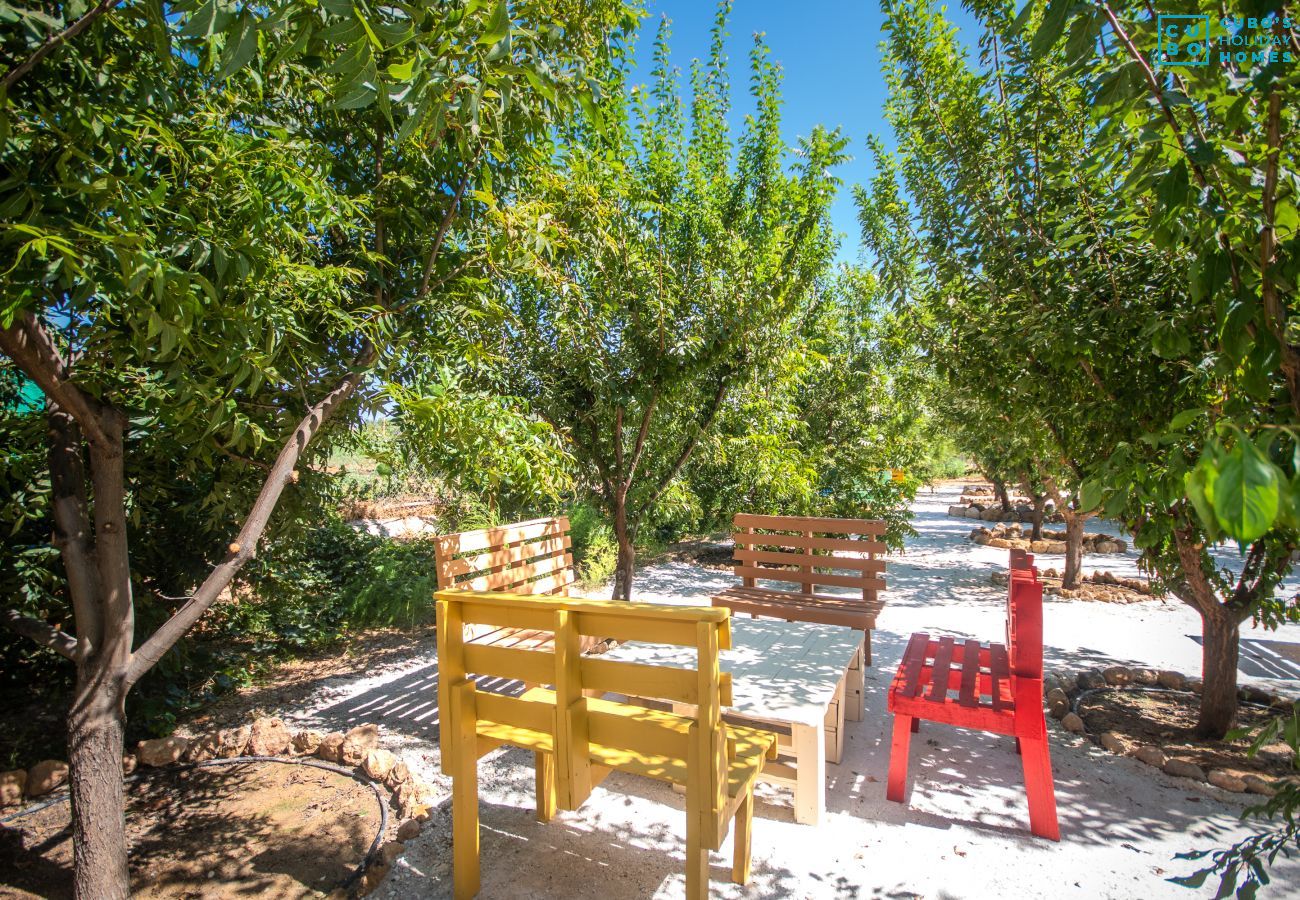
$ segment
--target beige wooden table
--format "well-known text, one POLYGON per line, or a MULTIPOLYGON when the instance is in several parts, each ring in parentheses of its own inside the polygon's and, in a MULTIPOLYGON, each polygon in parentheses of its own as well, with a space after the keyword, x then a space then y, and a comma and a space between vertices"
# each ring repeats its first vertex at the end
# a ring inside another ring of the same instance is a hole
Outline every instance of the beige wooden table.
MULTIPOLYGON (((845 708, 844 693, 846 672, 862 645, 861 633, 845 627, 732 617, 732 649, 720 653, 721 668, 733 676, 733 703, 724 710, 728 718, 774 726, 780 735, 781 757, 767 764, 761 779, 794 787, 794 818, 801 823, 817 825, 825 811, 826 762, 838 763, 842 752, 845 708)), ((688 667, 694 662, 694 649, 626 642, 605 655, 606 659, 688 667)))

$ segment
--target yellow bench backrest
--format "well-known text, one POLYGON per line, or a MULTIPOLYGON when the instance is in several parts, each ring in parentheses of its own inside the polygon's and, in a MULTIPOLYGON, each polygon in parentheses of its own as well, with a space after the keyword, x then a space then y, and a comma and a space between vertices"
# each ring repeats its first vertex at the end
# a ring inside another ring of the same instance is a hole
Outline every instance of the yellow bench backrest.
POLYGON ((456 590, 437 591, 440 726, 443 771, 455 776, 468 735, 476 735, 480 754, 483 742, 507 743, 555 755, 557 802, 561 808, 577 809, 592 790, 594 765, 625 770, 686 784, 704 812, 721 810, 726 802, 727 738, 720 707, 730 701, 730 677, 719 670, 718 651, 730 648, 730 611, 720 607, 687 607, 576 598, 527 596, 456 590), (608 638, 694 647, 697 665, 691 669, 607 660, 579 653, 584 638, 608 638), (550 649, 521 649, 472 643, 464 639, 465 627, 475 625, 549 632, 555 637, 550 649), (694 705, 694 717, 648 713, 643 707, 604 701, 590 702, 587 695, 609 693, 694 705), (472 674, 553 686, 554 692, 530 691, 520 698, 476 689, 472 674))
POLYGON ((517 594, 566 595, 574 580, 569 519, 565 517, 539 519, 471 531, 439 536, 435 540, 437 582, 440 591, 454 588, 481 591, 506 591, 517 594))

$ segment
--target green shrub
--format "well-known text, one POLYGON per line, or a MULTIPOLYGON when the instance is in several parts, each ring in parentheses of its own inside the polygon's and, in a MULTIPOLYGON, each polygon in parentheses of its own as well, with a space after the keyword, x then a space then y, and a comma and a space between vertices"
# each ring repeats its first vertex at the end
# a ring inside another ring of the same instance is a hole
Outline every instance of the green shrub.
POLYGON ((578 582, 582 587, 593 588, 606 582, 613 576, 617 562, 617 545, 612 529, 598 509, 589 503, 576 503, 568 508, 567 513, 570 520, 572 548, 578 582))

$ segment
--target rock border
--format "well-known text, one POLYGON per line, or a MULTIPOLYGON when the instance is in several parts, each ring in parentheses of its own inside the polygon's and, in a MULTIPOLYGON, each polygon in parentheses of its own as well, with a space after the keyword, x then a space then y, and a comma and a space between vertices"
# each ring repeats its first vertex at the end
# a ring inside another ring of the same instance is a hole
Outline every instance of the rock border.
MULTIPOLYGON (((977 527, 970 532, 967 539, 978 545, 1007 549, 1019 549, 1037 554, 1062 555, 1067 551, 1065 532, 1044 530, 1041 540, 1032 540, 1025 534, 1021 524, 1013 522, 1009 524, 1000 524, 991 529, 984 526, 977 527)), ((1129 548, 1126 541, 1108 534, 1088 532, 1083 535, 1082 552, 1086 554, 1125 554, 1129 548)))
MULTIPOLYGON (((397 825, 388 829, 392 836, 382 835, 378 848, 363 861, 360 880, 347 888, 337 887, 327 896, 334 899, 366 896, 377 889, 405 849, 406 844, 417 837, 431 817, 436 798, 434 789, 393 752, 381 747, 378 725, 361 724, 346 732, 325 733, 310 728, 292 732, 280 718, 262 717, 247 725, 210 731, 192 739, 176 735, 139 742, 135 753, 123 757, 123 776, 129 776, 140 766, 160 768, 172 765, 190 765, 214 759, 248 756, 263 756, 292 760, 308 757, 355 769, 388 791, 387 801, 397 825)), ((69 766, 63 761, 44 760, 25 770, 19 769, 0 773, 0 809, 24 805, 24 801, 45 797, 67 782, 69 766)))
MULTIPOLYGON (((1078 703, 1087 692, 1100 689, 1151 688, 1200 694, 1203 688, 1202 680, 1171 670, 1113 666, 1104 669, 1094 668, 1071 675, 1067 673, 1051 673, 1044 677, 1044 703, 1047 714, 1058 721, 1066 731, 1086 737, 1111 754, 1130 757, 1170 775, 1210 784, 1233 793, 1250 793, 1270 797, 1276 793, 1279 785, 1300 776, 1274 776, 1228 769, 1206 769, 1189 759, 1168 755, 1161 746, 1145 744, 1129 749, 1115 732, 1089 733, 1082 718, 1077 712, 1078 703)), ((1241 686, 1238 692, 1240 701, 1281 710, 1291 710, 1294 701, 1254 686, 1241 686)))

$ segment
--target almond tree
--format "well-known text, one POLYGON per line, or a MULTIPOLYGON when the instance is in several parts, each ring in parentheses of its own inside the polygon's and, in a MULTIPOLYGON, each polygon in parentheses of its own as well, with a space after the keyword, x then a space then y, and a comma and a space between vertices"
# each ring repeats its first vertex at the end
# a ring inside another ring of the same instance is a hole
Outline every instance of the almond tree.
POLYGON ((791 162, 780 134, 779 74, 758 34, 751 57, 751 91, 756 107, 737 143, 728 134, 729 89, 722 36, 729 3, 719 7, 709 59, 691 69, 692 105, 688 122, 667 56, 668 21, 659 29, 652 91, 627 93, 619 70, 611 71, 604 92, 609 127, 603 132, 581 125, 560 136, 556 152, 561 165, 537 171, 523 195, 529 208, 515 216, 514 233, 537 246, 530 266, 508 288, 511 313, 498 338, 507 393, 523 398, 564 437, 584 477, 611 518, 619 549, 613 597, 630 599, 638 529, 678 477, 732 393, 782 333, 803 295, 834 252, 827 212, 837 184, 829 169, 842 157, 843 139, 816 129, 791 162))
POLYGON ((405 354, 436 352, 446 326, 473 297, 486 242, 476 225, 484 204, 465 195, 504 181, 554 115, 586 90, 585 63, 603 53, 610 32, 634 22, 618 3, 588 4, 584 16, 554 13, 549 2, 422 4, 376 9, 340 2, 248 5, 186 0, 161 15, 152 5, 60 4, 4 17, 5 47, 27 49, 3 77, 4 226, 0 241, 6 278, 0 306, 0 352, 44 394, 51 529, 60 554, 74 626, 70 631, 10 608, 4 624, 70 659, 78 670, 68 722, 76 894, 85 898, 124 898, 129 894, 121 770, 126 695, 214 603, 251 556, 312 443, 332 421, 352 419, 380 378, 400 376, 405 354), (152 539, 133 530, 140 483, 128 462, 153 434, 166 434, 178 450, 175 469, 187 473, 229 458, 243 462, 256 499, 228 525, 228 543, 157 630, 136 639, 136 597, 150 575, 135 570, 131 549, 152 539))

